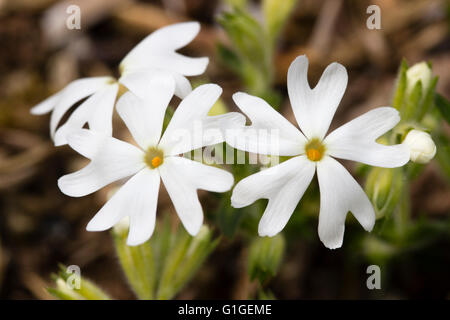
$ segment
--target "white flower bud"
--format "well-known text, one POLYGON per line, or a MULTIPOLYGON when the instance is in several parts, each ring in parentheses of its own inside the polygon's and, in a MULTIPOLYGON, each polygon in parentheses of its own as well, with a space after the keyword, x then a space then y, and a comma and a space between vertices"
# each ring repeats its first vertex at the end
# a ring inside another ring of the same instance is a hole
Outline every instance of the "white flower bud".
POLYGON ((423 164, 427 163, 435 156, 436 152, 436 146, 430 135, 428 133, 418 130, 412 129, 407 135, 403 142, 403 143, 409 147, 410 151, 410 159, 414 162, 423 164))
POLYGON ((128 216, 127 216, 123 218, 113 227, 114 232, 120 235, 126 235, 128 232, 130 224, 130 221, 128 216))
POLYGON ((430 66, 426 62, 422 62, 414 65, 407 70, 406 74, 407 80, 407 84, 406 91, 410 94, 414 87, 418 81, 421 81, 422 87, 422 92, 424 96, 431 82, 432 78, 432 72, 430 66))

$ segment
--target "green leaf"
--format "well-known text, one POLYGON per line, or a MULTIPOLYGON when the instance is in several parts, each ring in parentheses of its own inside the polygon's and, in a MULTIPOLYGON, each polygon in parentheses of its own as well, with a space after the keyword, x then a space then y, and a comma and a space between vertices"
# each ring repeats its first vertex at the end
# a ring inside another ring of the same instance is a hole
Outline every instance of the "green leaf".
POLYGON ((232 7, 235 8, 245 9, 248 4, 248 0, 225 0, 226 3, 232 7))
POLYGON ((275 42, 287 20, 294 8, 297 3, 297 0, 264 0, 262 4, 266 25, 268 36, 271 41, 275 42))
POLYGON ((240 59, 238 55, 231 49, 227 47, 223 44, 222 43, 218 43, 216 47, 216 51, 219 59, 225 66, 234 72, 234 73, 239 74, 242 72, 242 64, 240 59))
POLYGON ((450 141, 448 137, 443 134, 441 134, 435 137, 434 138, 434 139, 436 143, 437 152, 436 154, 436 158, 447 178, 447 181, 450 181, 450 141))
POLYGON ((223 62, 241 78, 248 92, 253 95, 262 96, 271 90, 274 74, 272 57, 274 46, 268 38, 264 27, 248 12, 236 7, 232 12, 226 12, 219 16, 217 20, 225 30, 232 44, 232 49, 228 49, 223 46, 218 46, 218 53, 223 62))
POLYGON ((398 205, 398 201, 402 193, 403 183, 404 178, 402 168, 390 168, 372 167, 367 177, 365 185, 365 190, 375 209, 377 219, 388 216, 388 217, 394 212, 398 205))
POLYGON ((195 237, 191 237, 182 227, 178 229, 174 237, 166 258, 164 264, 160 278, 156 299, 164 300, 173 298, 192 278, 209 255, 216 247, 219 242, 219 238, 212 241, 212 232, 207 226, 203 226, 195 237))
POLYGON ((421 81, 418 81, 411 92, 405 99, 405 103, 401 112, 401 116, 403 120, 409 120, 413 118, 418 112, 422 96, 422 85, 421 81))
POLYGON ((285 248, 285 240, 282 234, 279 234, 273 237, 265 237, 255 238, 250 245, 248 270, 251 280, 256 278, 260 281, 261 285, 271 277, 275 276, 283 256, 285 248))
POLYGON ((417 121, 421 121, 423 118, 427 113, 434 102, 435 98, 435 89, 437 84, 438 78, 436 75, 431 81, 423 99, 422 100, 417 113, 417 121))
POLYGON ((83 277, 78 278, 79 280, 79 288, 74 287, 70 277, 79 276, 73 273, 69 273, 67 267, 61 264, 59 266, 60 270, 58 274, 53 274, 52 277, 54 279, 56 286, 55 288, 47 288, 47 291, 55 297, 62 300, 109 300, 110 298, 105 292, 92 282, 83 277))
POLYGON ((440 113, 447 123, 450 123, 450 103, 446 98, 439 94, 435 94, 434 99, 435 97, 434 102, 437 108, 440 112, 440 113))
POLYGON ((243 217, 243 210, 234 208, 229 205, 230 204, 231 192, 226 192, 228 193, 222 195, 219 207, 216 214, 217 220, 217 224, 220 229, 225 236, 229 238, 233 238, 238 228, 243 217))
POLYGON ((252 61, 256 64, 264 65, 265 56, 264 41, 264 31, 256 20, 251 15, 240 9, 236 9, 232 12, 226 12, 218 18, 218 21, 223 27, 230 38, 237 52, 240 57, 252 61))
POLYGON ((141 245, 135 246, 129 246, 126 244, 127 232, 121 233, 113 231, 114 242, 118 258, 130 286, 136 294, 139 299, 146 300, 154 299, 154 292, 156 277, 152 248, 149 241, 148 241, 141 245))
POLYGON ((392 102, 392 106, 398 110, 401 111, 404 102, 404 98, 406 89, 407 82, 406 84, 406 72, 408 68, 408 65, 405 59, 403 59, 400 66, 398 71, 393 100, 392 102))

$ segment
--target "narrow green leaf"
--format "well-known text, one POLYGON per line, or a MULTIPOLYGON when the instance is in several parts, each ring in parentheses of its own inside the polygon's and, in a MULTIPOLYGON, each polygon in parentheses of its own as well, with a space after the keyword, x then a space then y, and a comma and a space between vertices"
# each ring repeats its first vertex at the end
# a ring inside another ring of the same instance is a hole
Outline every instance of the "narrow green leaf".
POLYGON ((404 102, 404 98, 406 89, 406 72, 408 68, 408 65, 405 59, 403 59, 399 68, 397 75, 393 101, 392 102, 392 106, 398 110, 400 111, 404 102))
POLYGON ((153 299, 154 295, 155 281, 156 277, 155 272, 155 264, 154 264, 152 248, 149 241, 148 241, 141 245, 137 246, 127 246, 126 241, 127 233, 119 234, 113 231, 114 242, 119 261, 125 274, 129 284, 140 300, 141 299, 153 299))
POLYGON ((437 108, 440 112, 440 113, 447 123, 450 123, 450 103, 446 98, 439 94, 437 94, 433 97, 435 98, 434 101, 437 108))
POLYGON ((413 118, 418 112, 419 107, 420 105, 422 94, 422 85, 421 81, 418 81, 409 95, 405 98, 406 102, 403 106, 403 108, 401 112, 401 116, 403 120, 409 120, 413 118))
POLYGON ((417 117, 417 121, 421 121, 430 109, 435 99, 435 89, 437 84, 438 78, 436 75, 431 81, 423 99, 422 99, 419 109, 418 107, 417 117))

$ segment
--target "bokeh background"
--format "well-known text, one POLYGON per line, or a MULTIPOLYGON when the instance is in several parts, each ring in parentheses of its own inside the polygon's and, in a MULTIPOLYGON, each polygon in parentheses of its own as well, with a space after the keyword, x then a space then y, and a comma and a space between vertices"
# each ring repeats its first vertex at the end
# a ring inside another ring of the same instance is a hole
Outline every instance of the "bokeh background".
MULTIPOLYGON (((56 184, 58 177, 82 167, 87 162, 68 147, 54 148, 49 137, 49 116, 31 116, 28 109, 76 78, 111 74, 117 75, 117 65, 125 54, 145 36, 156 29, 173 22, 196 20, 201 22, 202 29, 198 37, 181 52, 194 56, 210 56, 210 63, 205 74, 191 80, 217 83, 224 88, 223 98, 230 110, 236 109, 230 98, 235 91, 243 90, 242 80, 217 58, 217 45, 230 43, 226 34, 215 18, 230 8, 226 2, 217 0, 163 0, 155 1, 99 0, 59 1, 47 0, 0 0, 0 299, 52 299, 51 295, 43 288, 52 286, 51 273, 57 271, 57 263, 80 265, 82 275, 92 280, 116 298, 135 299, 119 267, 109 232, 92 233, 85 231, 86 224, 105 201, 109 188, 83 198, 69 198, 61 193, 56 184), (71 3, 81 6, 81 30, 68 30, 64 25, 67 14, 65 10, 71 3)), ((289 64, 298 55, 307 54, 310 60, 309 80, 315 84, 326 65, 336 60, 346 66, 349 73, 349 85, 333 123, 335 127, 374 107, 389 105, 399 64, 404 57, 410 65, 423 60, 432 61, 434 73, 439 76, 437 92, 450 99, 450 36, 449 3, 444 0, 382 0, 374 1, 338 0, 299 0, 279 39, 273 61, 276 70, 274 89, 281 97, 280 110, 289 119, 294 120, 286 94, 286 75, 289 64), (366 29, 366 9, 371 3, 381 7, 382 30, 366 29)), ((317 217, 306 217, 298 229, 294 218, 286 229, 287 248, 278 273, 267 285, 277 299, 431 298, 450 298, 450 248, 449 227, 450 195, 449 182, 436 162, 432 161, 410 188, 413 219, 423 217, 448 229, 443 232, 432 232, 420 244, 392 255, 383 269, 382 290, 369 291, 366 286, 366 268, 372 262, 362 248, 352 245, 352 228, 361 229, 357 224, 348 227, 343 248, 334 251, 326 249, 317 238, 317 217)), ((248 250, 244 239, 237 234, 233 239, 225 237, 194 278, 176 298, 240 299, 251 296, 257 285, 249 279, 246 265, 248 250)), ((168 214, 176 224, 177 218, 166 193, 161 191, 158 215, 168 214)), ((115 118, 115 136, 130 137, 120 120, 115 118)), ((216 198, 210 197, 202 201, 206 213, 217 206, 216 198)), ((251 3, 255 17, 259 15, 258 0, 251 3)), ((211 217, 208 223, 214 227, 214 221, 211 217)), ((318 198, 314 210, 318 213, 318 198)))

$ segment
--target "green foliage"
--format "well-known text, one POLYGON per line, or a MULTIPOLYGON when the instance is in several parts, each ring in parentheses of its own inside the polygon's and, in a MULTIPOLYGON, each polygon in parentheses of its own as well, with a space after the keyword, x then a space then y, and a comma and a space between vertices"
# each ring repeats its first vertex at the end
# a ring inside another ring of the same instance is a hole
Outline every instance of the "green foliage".
POLYGON ((284 25, 298 0, 287 0, 283 1, 265 0, 262 4, 262 8, 265 24, 258 21, 248 12, 246 1, 239 1, 233 4, 230 12, 223 13, 218 19, 218 21, 224 29, 231 41, 232 49, 222 44, 218 44, 217 49, 217 54, 222 63, 235 73, 241 78, 246 90, 251 94, 259 96, 268 101, 271 105, 278 106, 281 100, 280 95, 273 91, 272 87, 274 80, 273 56, 275 51, 277 41, 284 25))
POLYGON ((446 98, 439 94, 436 94, 435 97, 435 104, 440 113, 447 123, 450 123, 450 103, 446 98))
POLYGON ((402 120, 420 123, 431 107, 434 103, 435 97, 435 88, 439 77, 432 75, 431 64, 423 62, 418 63, 411 67, 408 67, 407 62, 403 60, 398 72, 392 105, 395 108, 400 111, 402 120))
MULTIPOLYGON (((378 221, 372 234, 366 234, 362 239, 362 250, 369 261, 380 265, 384 265, 400 254, 425 247, 441 235, 448 235, 448 226, 450 221, 431 221, 425 214, 419 219, 411 219, 411 200, 410 183, 423 173, 424 165, 411 162, 403 167, 393 169, 371 167, 367 172, 365 189, 376 210, 378 221)), ((401 113, 401 121, 392 131, 380 139, 379 142, 392 144, 401 143, 409 131, 413 129, 430 132, 437 147, 437 159, 447 176, 450 177, 450 159, 449 140, 439 124, 444 118, 447 122, 450 114, 450 107, 447 100, 435 92, 438 77, 432 75, 430 63, 421 62, 409 68, 404 59, 399 69, 392 104, 401 113)))
POLYGON ((261 284, 268 280, 271 277, 275 276, 283 256, 285 248, 285 240, 282 234, 279 234, 273 237, 261 237, 253 239, 249 250, 248 267, 248 271, 251 279, 258 279, 261 284))
POLYGON ((401 168, 388 168, 374 167, 369 172, 367 179, 366 178, 365 190, 375 209, 377 219, 381 218, 392 213, 397 207, 403 185, 403 173, 401 168))
POLYGON ((297 3, 297 0, 282 0, 284 1, 276 0, 263 0, 262 7, 263 5, 263 11, 266 24, 267 33, 268 37, 272 43, 275 43, 283 27, 294 8, 297 3))
MULTIPOLYGON (((128 246, 126 242, 128 234, 128 226, 121 223, 113 229, 112 233, 118 258, 129 285, 139 299, 172 299, 193 277, 209 255, 218 245, 220 238, 213 239, 213 233, 207 226, 203 226, 195 237, 190 236, 181 226, 172 231, 169 220, 165 219, 161 226, 155 230, 151 240, 137 246, 128 246)), ((110 299, 108 295, 91 282, 81 277, 81 289, 72 289, 69 283, 71 274, 66 272, 65 266, 60 266, 60 273, 54 276, 56 287, 47 289, 53 296, 65 300, 99 300, 110 299)))
POLYGON ((208 227, 203 226, 198 234, 194 237, 190 236, 180 227, 167 245, 166 255, 158 257, 164 261, 161 267, 161 273, 158 277, 159 281, 156 297, 158 299, 164 300, 173 298, 194 275, 209 255, 218 245, 220 238, 213 240, 212 232, 208 227))
POLYGON ((438 161, 442 169, 446 176, 448 181, 450 181, 450 140, 447 136, 442 133, 440 133, 435 136, 435 140, 437 145, 437 149, 436 158, 438 161))
POLYGON ((90 281, 82 277, 79 278, 79 289, 75 284, 73 278, 78 276, 68 272, 68 268, 63 265, 59 265, 59 271, 57 274, 53 274, 52 277, 57 287, 51 288, 47 288, 47 291, 51 294, 56 298, 63 300, 109 300, 110 298, 103 290, 90 281))
POLYGON ((204 225, 195 237, 190 236, 181 226, 174 233, 167 218, 161 227, 157 229, 150 240, 139 246, 131 247, 126 245, 127 232, 113 232, 118 257, 128 281, 131 287, 140 299, 171 299, 186 285, 209 255, 217 246, 219 239, 213 239, 212 231, 204 225))
POLYGON ((406 87, 406 72, 408 68, 408 65, 405 59, 403 59, 399 68, 397 75, 397 77, 394 94, 392 105, 395 108, 400 111, 402 107, 404 99, 406 87))
POLYGON ((154 299, 154 290, 156 283, 156 268, 154 260, 152 247, 148 241, 141 245, 137 246, 128 246, 126 243, 128 233, 125 229, 122 233, 116 229, 114 230, 113 235, 117 255, 130 286, 140 299, 154 299))

